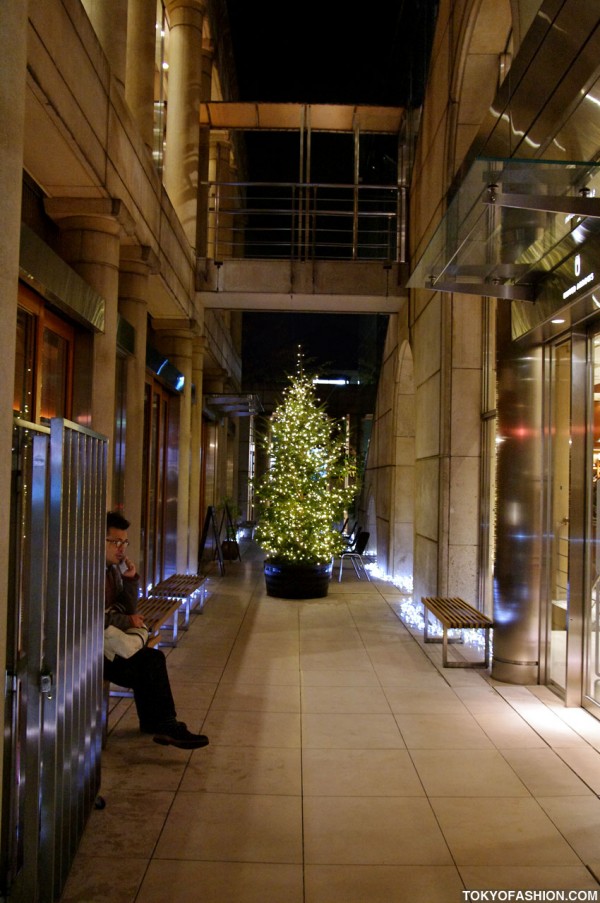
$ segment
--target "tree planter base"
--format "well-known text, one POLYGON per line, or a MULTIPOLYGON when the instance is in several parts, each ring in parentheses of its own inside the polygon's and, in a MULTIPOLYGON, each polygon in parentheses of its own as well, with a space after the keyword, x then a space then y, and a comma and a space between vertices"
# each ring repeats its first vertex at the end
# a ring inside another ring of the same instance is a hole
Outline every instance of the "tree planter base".
POLYGON ((308 565, 269 561, 264 561, 264 571, 267 595, 287 599, 298 599, 321 598, 327 596, 332 572, 333 561, 325 564, 308 565))

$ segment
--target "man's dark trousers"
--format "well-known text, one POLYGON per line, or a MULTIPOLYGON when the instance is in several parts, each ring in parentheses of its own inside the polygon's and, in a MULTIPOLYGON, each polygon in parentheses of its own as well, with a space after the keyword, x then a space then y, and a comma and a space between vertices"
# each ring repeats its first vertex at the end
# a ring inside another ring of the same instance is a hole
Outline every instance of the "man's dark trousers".
POLYGON ((151 733, 159 730, 176 718, 175 706, 168 675, 164 653, 160 649, 145 647, 129 658, 122 658, 116 655, 112 662, 104 657, 104 678, 120 686, 132 689, 142 731, 151 733))

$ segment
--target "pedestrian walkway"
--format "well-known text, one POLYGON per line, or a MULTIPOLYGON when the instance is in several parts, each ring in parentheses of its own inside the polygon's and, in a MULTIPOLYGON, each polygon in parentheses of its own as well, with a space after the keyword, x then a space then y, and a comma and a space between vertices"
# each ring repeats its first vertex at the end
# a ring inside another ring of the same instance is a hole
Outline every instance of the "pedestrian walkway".
POLYGON ((287 601, 266 597, 260 552, 244 548, 242 562, 227 562, 225 577, 212 577, 204 613, 193 617, 190 630, 167 656, 179 716, 193 730, 209 734, 210 746, 192 753, 158 746, 140 734, 130 699, 119 702, 110 719, 111 732, 102 762, 102 792, 107 808, 92 813, 60 903, 349 903, 461 903, 464 889, 599 889, 600 870, 600 723, 582 709, 567 709, 547 688, 497 684, 479 670, 441 669, 439 646, 424 646, 397 617, 405 597, 387 583, 358 581, 351 568, 323 600, 287 601))

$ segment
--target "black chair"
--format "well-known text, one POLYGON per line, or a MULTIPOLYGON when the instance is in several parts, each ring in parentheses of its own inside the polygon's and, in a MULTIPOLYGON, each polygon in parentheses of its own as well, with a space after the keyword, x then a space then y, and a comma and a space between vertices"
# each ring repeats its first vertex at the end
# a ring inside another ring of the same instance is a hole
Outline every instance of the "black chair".
MULTIPOLYGON (((344 534, 343 530, 341 531, 343 539, 346 543, 346 552, 352 549, 355 543, 359 532, 360 532, 361 528, 358 523, 358 521, 355 521, 351 529, 348 533, 344 534)), ((347 526, 348 521, 346 521, 347 526)))
POLYGON ((368 543, 370 537, 370 533, 365 531, 361 531, 357 533, 354 543, 349 549, 341 553, 340 558, 340 565, 338 582, 341 582, 343 564, 345 559, 349 559, 352 563, 358 579, 362 579, 361 571, 369 582, 371 580, 365 566, 362 557, 368 543))

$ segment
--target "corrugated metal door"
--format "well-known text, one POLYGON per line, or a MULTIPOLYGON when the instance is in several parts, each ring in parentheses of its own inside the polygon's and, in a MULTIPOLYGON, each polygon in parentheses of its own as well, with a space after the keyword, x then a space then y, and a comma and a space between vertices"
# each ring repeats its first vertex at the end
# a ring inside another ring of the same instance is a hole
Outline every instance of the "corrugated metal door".
POLYGON ((19 421, 15 423, 13 458, 13 488, 11 502, 12 569, 10 584, 11 603, 7 661, 3 835, 9 841, 3 860, 3 890, 19 903, 51 903, 59 898, 100 783, 102 675, 102 636, 104 597, 104 551, 107 443, 103 436, 59 418, 48 429, 19 421))

